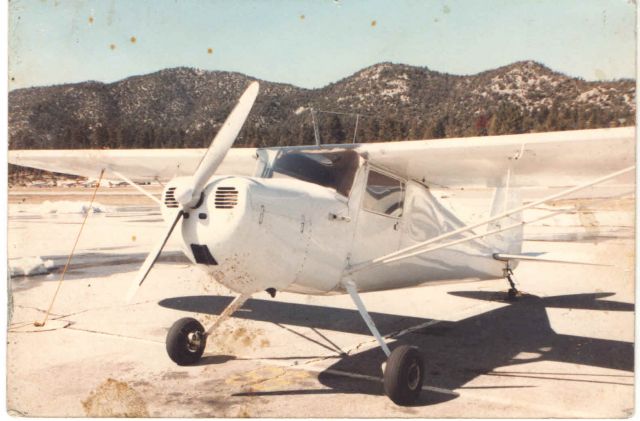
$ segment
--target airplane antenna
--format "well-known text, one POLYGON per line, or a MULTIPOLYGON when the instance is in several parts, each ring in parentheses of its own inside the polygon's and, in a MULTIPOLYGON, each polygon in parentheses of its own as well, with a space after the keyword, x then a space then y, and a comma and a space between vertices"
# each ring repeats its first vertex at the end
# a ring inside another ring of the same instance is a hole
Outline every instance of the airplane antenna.
POLYGON ((316 146, 320 146, 321 143, 319 133, 317 121, 315 117, 316 115, 316 110, 312 107, 310 107, 311 117, 312 115, 312 121, 313 125, 315 142, 316 146))
POLYGON ((352 142, 354 145, 356 142, 356 140, 358 125, 360 115, 358 114, 356 114, 356 121, 355 123, 354 134, 352 142))
POLYGON ((356 143, 357 133, 359 122, 360 117, 371 117, 371 115, 357 113, 322 110, 317 110, 311 107, 310 108, 314 124, 314 133, 316 133, 316 145, 319 145, 319 136, 317 133, 317 126, 315 116, 318 113, 322 113, 338 115, 351 116, 349 117, 355 116, 356 118, 353 137, 352 139, 352 143, 356 143))

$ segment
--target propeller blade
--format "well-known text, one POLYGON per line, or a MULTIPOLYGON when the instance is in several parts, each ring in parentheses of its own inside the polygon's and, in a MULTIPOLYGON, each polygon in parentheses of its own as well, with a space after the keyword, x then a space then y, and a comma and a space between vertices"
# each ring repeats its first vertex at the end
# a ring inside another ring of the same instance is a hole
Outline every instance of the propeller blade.
POLYGON ((137 291, 144 281, 154 264, 157 260, 162 250, 166 244, 172 232, 183 215, 183 210, 177 210, 172 221, 162 239, 150 253, 145 260, 131 286, 126 297, 127 304, 131 302, 137 291))
POLYGON ((257 96, 259 89, 259 82, 252 82, 239 99, 236 105, 225 121, 223 125, 214 138, 194 174, 192 178, 192 185, 185 188, 177 188, 175 192, 175 198, 180 203, 181 207, 170 220, 172 221, 162 240, 150 253, 145 260, 131 286, 127 295, 127 302, 130 303, 137 291, 144 281, 163 249, 171 234, 183 215, 183 210, 193 204, 198 200, 204 185, 214 173, 232 146, 249 114, 257 96))
POLYGON ((225 121, 223 125, 214 138, 209 148, 205 154, 193 176, 193 182, 192 186, 176 193, 176 199, 185 208, 198 200, 201 191, 205 184, 214 173, 229 151, 243 126, 249 114, 257 96, 259 89, 259 83, 254 81, 249 86, 245 91, 234 108, 225 121))

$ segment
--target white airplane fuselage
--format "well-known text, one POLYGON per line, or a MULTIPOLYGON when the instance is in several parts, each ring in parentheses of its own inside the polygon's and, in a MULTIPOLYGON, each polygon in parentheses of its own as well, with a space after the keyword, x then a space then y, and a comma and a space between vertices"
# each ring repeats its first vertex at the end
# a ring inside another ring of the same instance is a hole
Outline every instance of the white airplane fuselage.
MULTIPOLYGON (((228 176, 213 176, 203 192, 203 198, 194 209, 188 209, 179 230, 181 247, 188 258, 218 282, 239 293, 252 293, 268 289, 318 295, 346 293, 342 282, 348 268, 439 235, 464 225, 435 198, 422 183, 403 180, 403 208, 400 216, 391 216, 367 210, 363 204, 369 166, 361 164, 356 173, 348 198, 330 188, 293 178, 271 178, 228 176)), ((497 250, 484 241, 474 240, 350 275, 360 292, 400 288, 445 281, 493 279, 503 277, 504 263, 491 258, 497 250)), ((171 199, 171 190, 189 179, 177 177, 168 184, 163 195, 163 214, 167 216, 175 205, 171 199)))

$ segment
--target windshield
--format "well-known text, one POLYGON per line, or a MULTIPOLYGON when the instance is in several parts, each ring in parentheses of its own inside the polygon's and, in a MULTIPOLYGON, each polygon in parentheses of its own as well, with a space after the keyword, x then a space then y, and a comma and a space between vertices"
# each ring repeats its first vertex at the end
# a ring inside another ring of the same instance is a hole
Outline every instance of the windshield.
POLYGON ((340 194, 348 197, 359 163, 359 158, 357 152, 350 150, 344 150, 332 152, 328 151, 282 151, 278 154, 266 178, 274 178, 289 177, 331 188, 340 194))

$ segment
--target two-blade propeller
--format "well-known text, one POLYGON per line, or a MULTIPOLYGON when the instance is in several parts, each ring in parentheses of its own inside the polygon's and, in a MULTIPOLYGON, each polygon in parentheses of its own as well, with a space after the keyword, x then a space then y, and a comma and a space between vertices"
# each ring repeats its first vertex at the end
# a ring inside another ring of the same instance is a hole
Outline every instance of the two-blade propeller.
POLYGON ((175 197, 180 206, 169 219, 169 224, 166 231, 160 240, 145 260, 131 286, 127 295, 127 302, 131 302, 138 289, 143 283, 167 242, 172 232, 182 217, 184 212, 198 202, 206 183, 215 172, 224 159, 243 126, 256 99, 259 89, 259 82, 252 82, 240 98, 238 102, 216 135, 192 177, 189 185, 178 187, 175 193, 175 197))

